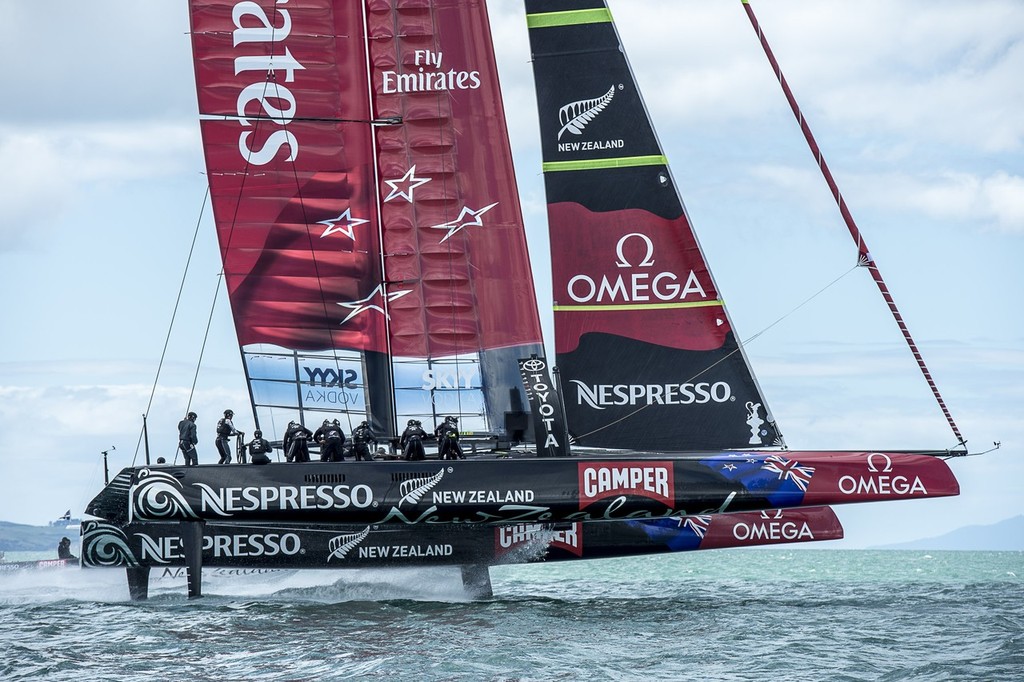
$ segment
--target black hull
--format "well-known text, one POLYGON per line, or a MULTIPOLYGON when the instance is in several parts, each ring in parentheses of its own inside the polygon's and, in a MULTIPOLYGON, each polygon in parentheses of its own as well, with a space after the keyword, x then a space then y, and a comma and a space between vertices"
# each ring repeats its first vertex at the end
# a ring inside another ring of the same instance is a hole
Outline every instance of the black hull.
MULTIPOLYGON (((401 568, 435 566, 488 566, 633 556, 745 546, 842 539, 843 529, 831 508, 821 507, 796 510, 746 513, 594 524, 516 524, 494 527, 445 525, 415 527, 308 524, 278 524, 202 523, 202 567, 250 569, 316 569, 401 568)), ((186 565, 189 523, 137 523, 121 526, 93 521, 82 524, 83 567, 161 568, 186 565)))
POLYGON ((87 507, 87 513, 118 525, 136 522, 188 521, 389 525, 483 524, 589 522, 649 518, 956 495, 960 488, 944 460, 920 454, 857 452, 737 452, 687 455, 652 453, 643 457, 499 458, 486 456, 456 461, 396 461, 141 468, 124 469, 87 507))

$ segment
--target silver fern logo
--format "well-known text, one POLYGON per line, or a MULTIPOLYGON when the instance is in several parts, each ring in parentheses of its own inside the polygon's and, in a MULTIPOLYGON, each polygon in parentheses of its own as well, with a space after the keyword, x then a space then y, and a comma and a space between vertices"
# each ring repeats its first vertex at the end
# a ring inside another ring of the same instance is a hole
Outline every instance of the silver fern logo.
POLYGON ((604 110, 612 100, 616 89, 613 84, 606 93, 597 98, 581 100, 564 105, 559 110, 559 120, 562 126, 557 135, 560 141, 564 133, 568 132, 574 135, 581 135, 586 126, 604 110))
POLYGON ((329 544, 330 553, 328 557, 328 562, 332 559, 336 559, 340 560, 345 559, 349 552, 363 542, 370 532, 370 527, 368 526, 361 532, 336 536, 330 539, 329 544))
POLYGON ((84 523, 82 529, 82 565, 92 567, 138 567, 140 563, 128 545, 128 539, 121 528, 107 523, 90 521, 84 523))
POLYGON ((440 482, 444 475, 444 470, 442 467, 435 475, 428 477, 421 477, 410 479, 401 483, 400 490, 402 497, 399 502, 398 506, 400 507, 407 502, 414 504, 418 503, 420 499, 440 482))
POLYGON ((197 519, 198 515, 190 507, 181 490, 181 485, 175 477, 169 474, 148 469, 143 469, 139 472, 137 481, 129 490, 129 523, 137 518, 145 520, 197 519))

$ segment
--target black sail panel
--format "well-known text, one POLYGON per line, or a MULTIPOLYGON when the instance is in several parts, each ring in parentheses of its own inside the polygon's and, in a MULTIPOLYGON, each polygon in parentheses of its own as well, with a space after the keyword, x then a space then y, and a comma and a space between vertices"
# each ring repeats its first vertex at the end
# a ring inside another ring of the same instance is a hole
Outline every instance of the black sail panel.
POLYGON ((564 387, 568 426, 577 443, 594 447, 679 450, 760 447, 782 444, 782 439, 737 339, 690 223, 605 2, 592 0, 526 0, 538 104, 551 244, 557 362, 564 387))

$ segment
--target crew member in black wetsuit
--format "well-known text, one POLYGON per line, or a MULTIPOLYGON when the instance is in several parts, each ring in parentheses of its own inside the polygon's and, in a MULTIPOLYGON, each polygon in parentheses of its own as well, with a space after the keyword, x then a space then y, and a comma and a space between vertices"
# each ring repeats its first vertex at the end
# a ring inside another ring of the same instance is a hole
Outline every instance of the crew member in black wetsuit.
POLYGON ((356 461, 372 461, 372 456, 369 445, 371 442, 376 446, 376 440, 371 432, 367 421, 364 420, 352 431, 353 451, 356 461))
POLYGON ((291 420, 283 438, 283 445, 287 462, 309 462, 310 460, 307 441, 314 433, 297 422, 291 420))
POLYGON ((197 452, 195 446, 198 442, 196 422, 197 416, 195 412, 189 412, 185 419, 181 420, 178 425, 179 433, 179 449, 183 452, 185 466, 194 466, 198 464, 197 452))
POLYGON ((58 559, 77 561, 77 557, 71 553, 71 543, 70 539, 63 536, 58 545, 57 554, 58 552, 58 559))
POLYGON ((411 461, 425 460, 425 453, 422 441, 427 435, 423 429, 420 421, 411 418, 401 436, 400 443, 405 459, 411 461))
POLYGON ((457 422, 457 418, 453 416, 449 416, 445 418, 444 422, 435 429, 435 435, 439 442, 438 451, 440 459, 465 459, 463 452, 458 443, 459 433, 457 422))
POLYGON ((224 415, 222 419, 218 421, 216 429, 216 446, 220 457, 219 464, 231 464, 231 452, 229 436, 240 435, 233 425, 232 420, 234 413, 229 409, 224 411, 224 415))
POLYGON ((268 455, 273 451, 270 442, 263 438, 261 430, 258 429, 254 431, 254 438, 247 446, 251 464, 270 464, 271 460, 268 455))
POLYGON ((321 444, 321 461, 328 461, 335 462, 344 461, 343 446, 345 441, 345 437, 338 420, 336 419, 332 422, 325 419, 322 425, 314 435, 314 439, 321 444))

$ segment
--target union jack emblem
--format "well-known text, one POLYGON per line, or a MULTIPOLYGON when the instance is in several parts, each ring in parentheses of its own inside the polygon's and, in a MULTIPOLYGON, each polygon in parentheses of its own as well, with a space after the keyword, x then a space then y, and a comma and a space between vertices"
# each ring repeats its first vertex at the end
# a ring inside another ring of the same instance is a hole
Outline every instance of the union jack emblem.
POLYGON ((814 467, 800 465, 797 461, 789 460, 777 455, 770 455, 766 459, 761 469, 778 474, 779 480, 791 480, 801 491, 806 492, 808 483, 809 483, 814 472, 814 467))
POLYGON ((683 517, 680 521, 680 526, 688 528, 696 534, 699 538, 703 539, 707 531, 711 521, 711 515, 699 515, 695 516, 689 516, 683 517))

